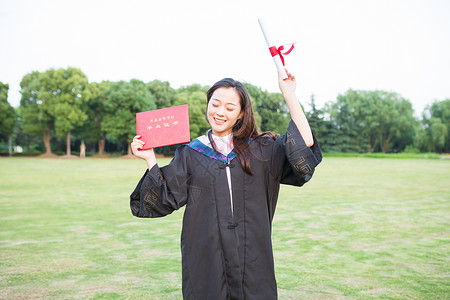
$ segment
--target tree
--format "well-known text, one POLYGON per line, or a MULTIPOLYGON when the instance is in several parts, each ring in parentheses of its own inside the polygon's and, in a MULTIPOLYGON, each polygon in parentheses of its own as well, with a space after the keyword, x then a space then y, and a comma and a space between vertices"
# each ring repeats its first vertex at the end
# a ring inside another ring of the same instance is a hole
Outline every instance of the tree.
POLYGON ((284 99, 283 95, 280 93, 266 93, 266 94, 262 101, 258 106, 258 111, 261 117, 261 131, 273 131, 280 134, 284 134, 288 126, 290 119, 289 111, 284 99))
POLYGON ((14 108, 10 105, 7 99, 8 95, 9 85, 4 83, 0 82, 0 115, 2 116, 0 119, 0 132, 4 137, 8 137, 13 131, 15 120, 14 108))
POLYGON ((420 122, 414 116, 414 111, 412 105, 410 101, 399 96, 398 100, 394 101, 394 105, 398 115, 395 116, 393 128, 394 136, 391 142, 391 148, 389 151, 395 152, 399 152, 404 151, 407 146, 413 144, 414 138, 415 130, 420 122))
POLYGON ((13 134, 14 138, 14 144, 22 146, 25 148, 25 152, 29 154, 32 151, 43 151, 43 146, 41 133, 39 130, 38 135, 30 135, 24 132, 23 125, 22 111, 23 107, 19 107, 16 109, 17 121, 14 130, 13 134))
POLYGON ((357 130, 365 137, 370 151, 373 152, 379 149, 384 153, 388 151, 392 151, 394 144, 402 145, 403 149, 406 144, 411 143, 414 131, 414 125, 416 121, 414 117, 411 103, 396 93, 377 90, 378 91, 361 91, 349 90, 343 95, 339 95, 335 107, 336 114, 341 108, 340 117, 347 118, 347 124, 353 127, 351 131, 357 130))
POLYGON ((262 119, 260 113, 259 115, 259 111, 257 103, 262 101, 263 96, 264 98, 263 92, 260 88, 251 84, 247 83, 243 83, 249 94, 252 103, 252 107, 254 112, 256 123, 259 129, 261 130, 262 119))
POLYGON ((416 126, 415 133, 413 141, 413 146, 417 149, 422 152, 426 152, 431 151, 430 149, 430 145, 429 138, 427 130, 423 124, 423 120, 421 123, 416 126))
POLYGON ((4 135, 9 141, 9 155, 12 156, 12 135, 15 123, 16 123, 16 117, 14 109, 9 103, 7 99, 8 95, 9 85, 4 83, 0 82, 0 116, 1 114, 0 123, 0 140, 4 135))
POLYGON ((432 146, 433 144, 433 150, 437 152, 443 152, 445 148, 445 146, 446 140, 448 136, 448 132, 447 128, 442 122, 439 118, 431 118, 430 121, 430 131, 431 135, 430 135, 432 146))
POLYGON ((104 104, 106 113, 103 119, 102 127, 109 137, 120 142, 128 142, 128 156, 132 156, 129 143, 136 134, 136 113, 156 109, 155 98, 150 92, 146 85, 140 80, 133 79, 128 82, 123 81, 115 82, 111 82, 107 93, 107 97, 104 98, 104 104))
POLYGON ((327 134, 327 123, 324 119, 324 112, 316 107, 315 98, 312 93, 310 103, 311 110, 306 113, 307 118, 311 129, 314 133, 318 140, 325 142, 321 144, 322 150, 326 152, 327 145, 326 142, 328 141, 327 134))
POLYGON ((96 141, 98 144, 98 155, 95 157, 105 157, 104 151, 106 139, 106 132, 103 125, 104 119, 107 112, 105 105, 108 96, 108 92, 112 83, 108 81, 102 81, 101 83, 91 82, 87 87, 89 96, 87 102, 85 102, 85 110, 88 117, 83 125, 79 130, 83 138, 87 141, 92 142, 96 141))
POLYGON ((416 147, 422 151, 445 152, 450 152, 450 99, 446 99, 441 101, 435 101, 430 105, 425 108, 423 115, 421 127, 417 128, 414 142, 416 147))
POLYGON ((266 91, 262 91, 260 88, 248 83, 244 83, 244 85, 248 91, 252 100, 254 99, 253 105, 258 125, 262 131, 273 131, 282 134, 285 132, 290 120, 288 108, 281 93, 270 93, 266 91))
POLYGON ((437 143, 435 147, 437 151, 450 152, 450 99, 446 99, 441 101, 436 101, 426 110, 430 116, 429 120, 426 121, 431 127, 431 134, 433 142, 437 143))
POLYGON ((43 104, 43 100, 40 96, 40 91, 42 87, 41 78, 41 73, 37 71, 33 71, 33 72, 26 74, 22 79, 20 84, 21 88, 20 114, 22 119, 23 132, 31 136, 43 135, 44 144, 46 151, 42 156, 55 156, 51 150, 50 138, 54 128, 54 118, 48 110, 49 106, 43 104))
POLYGON ((151 94, 153 94, 155 98, 155 102, 157 109, 170 107, 173 106, 173 103, 175 99, 176 91, 176 90, 170 87, 170 83, 166 81, 164 81, 154 80, 146 84, 151 94))
POLYGON ((173 105, 177 105, 188 104, 189 108, 189 115, 190 133, 191 139, 195 139, 199 136, 204 135, 209 128, 209 125, 205 119, 206 103, 207 103, 206 92, 207 88, 196 84, 188 86, 179 88, 175 97, 173 105))
POLYGON ((70 67, 66 69, 50 69, 40 75, 41 88, 39 92, 39 97, 42 101, 43 108, 54 118, 55 131, 57 135, 62 136, 66 135, 66 156, 71 157, 70 140, 71 130, 83 124, 87 117, 86 113, 83 109, 83 103, 88 99, 86 88, 88 84, 88 79, 80 69, 70 67))
POLYGON ((329 151, 332 152, 353 152, 362 153, 367 151, 368 149, 362 126, 356 119, 345 95, 338 95, 337 101, 334 103, 327 103, 326 110, 330 117, 330 120, 327 129, 330 146, 329 151))
POLYGON ((371 146, 373 150, 374 144, 378 143, 382 152, 393 151, 393 145, 397 143, 401 145, 399 151, 403 150, 406 145, 411 143, 414 132, 414 125, 416 121, 413 115, 413 111, 411 103, 396 93, 383 91, 362 91, 360 94, 364 100, 359 102, 360 106, 355 110, 366 128, 366 136, 372 135, 373 137, 371 146))

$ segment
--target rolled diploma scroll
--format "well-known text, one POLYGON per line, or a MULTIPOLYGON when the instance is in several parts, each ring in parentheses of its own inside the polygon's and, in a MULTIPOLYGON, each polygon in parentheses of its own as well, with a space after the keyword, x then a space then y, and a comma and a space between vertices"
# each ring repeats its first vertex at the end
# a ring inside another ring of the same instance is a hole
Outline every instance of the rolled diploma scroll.
MULTIPOLYGON (((268 47, 270 48, 273 46, 275 46, 270 38, 267 28, 263 19, 259 17, 258 21, 268 47)), ((282 76, 282 80, 283 79, 289 78, 288 77, 286 73, 285 68, 283 64, 279 55, 275 55, 274 57, 273 55, 273 59, 277 68, 281 73, 282 76)))

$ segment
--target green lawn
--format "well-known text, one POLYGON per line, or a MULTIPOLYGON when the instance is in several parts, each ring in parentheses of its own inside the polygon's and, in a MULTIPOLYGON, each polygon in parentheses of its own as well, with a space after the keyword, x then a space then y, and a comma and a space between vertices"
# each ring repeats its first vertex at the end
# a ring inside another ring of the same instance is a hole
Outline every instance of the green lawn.
MULTIPOLYGON (((426 159, 388 159, 356 157, 327 157, 317 169, 312 181, 302 188, 282 187, 273 227, 273 239, 279 299, 449 299, 450 292, 450 160, 426 159)), ((182 210, 162 219, 140 219, 132 217, 129 207, 129 195, 146 168, 144 162, 136 159, 74 159, 0 158, 0 299, 181 299, 181 262, 179 246, 182 210)))

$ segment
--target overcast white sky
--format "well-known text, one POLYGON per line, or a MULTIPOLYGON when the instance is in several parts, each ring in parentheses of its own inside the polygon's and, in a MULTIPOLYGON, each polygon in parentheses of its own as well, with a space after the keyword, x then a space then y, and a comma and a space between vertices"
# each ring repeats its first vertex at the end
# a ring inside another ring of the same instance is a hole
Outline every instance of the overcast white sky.
POLYGON ((257 21, 258 17, 264 17, 273 37, 278 44, 297 42, 294 50, 286 59, 286 66, 298 78, 298 96, 303 103, 309 103, 310 95, 314 94, 319 108, 350 88, 369 90, 380 89, 397 92, 412 102, 418 116, 431 101, 450 98, 450 1, 444 0, 348 0, 344 1, 330 0, 306 1, 298 0, 268 1, 256 0, 200 1, 104 0, 0 0, 0 81, 10 84, 9 101, 16 108, 20 101, 19 85, 23 76, 31 71, 72 66, 80 68, 90 81, 139 79, 147 82, 156 79, 169 81, 174 88, 195 83, 210 85, 224 77, 230 77, 253 84, 271 92, 278 92, 275 66, 268 51, 257 21))

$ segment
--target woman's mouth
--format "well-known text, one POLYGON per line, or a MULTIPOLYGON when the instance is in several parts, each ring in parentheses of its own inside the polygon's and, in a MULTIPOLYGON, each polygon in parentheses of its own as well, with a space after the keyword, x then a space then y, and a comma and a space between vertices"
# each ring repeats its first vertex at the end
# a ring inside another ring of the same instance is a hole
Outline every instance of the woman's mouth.
POLYGON ((214 117, 214 120, 216 124, 220 125, 225 123, 226 121, 226 120, 214 117))

